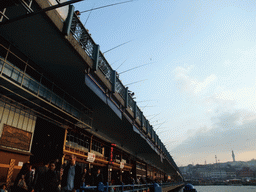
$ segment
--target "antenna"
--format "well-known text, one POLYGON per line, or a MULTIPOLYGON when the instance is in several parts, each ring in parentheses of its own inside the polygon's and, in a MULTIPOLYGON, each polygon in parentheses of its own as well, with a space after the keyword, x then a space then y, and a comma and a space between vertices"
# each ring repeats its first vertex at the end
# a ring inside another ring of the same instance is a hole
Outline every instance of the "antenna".
POLYGON ((134 0, 129 0, 131 1, 119 2, 120 3, 111 4, 99 7, 88 10, 83 11, 79 12, 82 13, 89 12, 90 11, 99 9, 112 6, 120 4, 129 3, 127 2, 131 2, 134 0))
POLYGON ((140 67, 152 64, 153 63, 154 63, 156 62, 151 62, 151 63, 147 63, 133 68, 127 70, 119 73, 119 75, 123 73, 127 72, 140 67))

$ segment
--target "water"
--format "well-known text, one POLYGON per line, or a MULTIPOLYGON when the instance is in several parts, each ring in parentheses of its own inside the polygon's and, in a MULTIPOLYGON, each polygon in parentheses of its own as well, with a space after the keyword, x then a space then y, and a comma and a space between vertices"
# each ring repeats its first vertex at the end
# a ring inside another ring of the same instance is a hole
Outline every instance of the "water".
MULTIPOLYGON (((198 192, 256 192, 256 186, 194 186, 197 191, 198 192)), ((180 190, 176 192, 183 192, 183 189, 180 190)))

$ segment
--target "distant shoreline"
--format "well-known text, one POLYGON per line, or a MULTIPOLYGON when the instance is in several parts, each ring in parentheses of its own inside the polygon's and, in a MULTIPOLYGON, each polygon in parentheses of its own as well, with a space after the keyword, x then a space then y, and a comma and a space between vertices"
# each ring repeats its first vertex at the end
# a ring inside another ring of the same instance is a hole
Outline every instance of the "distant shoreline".
POLYGON ((247 183, 237 184, 195 184, 191 183, 192 185, 197 186, 256 186, 256 183, 252 183, 248 184, 247 183))

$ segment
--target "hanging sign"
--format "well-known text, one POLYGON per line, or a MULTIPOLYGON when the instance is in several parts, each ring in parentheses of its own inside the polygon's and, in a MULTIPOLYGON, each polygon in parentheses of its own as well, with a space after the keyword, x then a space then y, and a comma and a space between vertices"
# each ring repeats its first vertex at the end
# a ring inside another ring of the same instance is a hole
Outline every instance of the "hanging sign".
POLYGON ((120 164, 120 168, 123 169, 124 167, 124 162, 121 161, 120 164))
POLYGON ((95 154, 93 153, 88 152, 88 154, 87 161, 92 163, 93 162, 95 161, 95 154))

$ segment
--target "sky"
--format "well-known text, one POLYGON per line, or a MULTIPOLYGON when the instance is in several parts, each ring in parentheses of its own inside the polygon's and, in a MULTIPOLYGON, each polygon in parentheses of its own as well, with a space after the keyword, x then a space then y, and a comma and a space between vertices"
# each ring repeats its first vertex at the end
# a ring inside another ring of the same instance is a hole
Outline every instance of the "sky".
MULTIPOLYGON (((215 163, 215 154, 219 162, 232 161, 231 151, 233 150, 237 161, 248 161, 256 157, 256 96, 255 86, 256 80, 256 6, 255 1, 247 0, 206 0, 202 1, 196 0, 134 0, 134 1, 88 12, 82 13, 80 18, 96 43, 100 45, 101 52, 106 52, 104 56, 115 70, 120 74, 120 78, 123 84, 128 86, 131 91, 135 93, 135 100, 145 116, 150 122, 178 166, 183 166, 191 164, 215 163), (113 50, 109 50, 125 42, 129 42, 113 50), (124 71, 140 66, 140 67, 130 71, 124 71)), ((74 4, 76 10, 82 11, 124 1, 116 0, 87 0, 74 4)))

